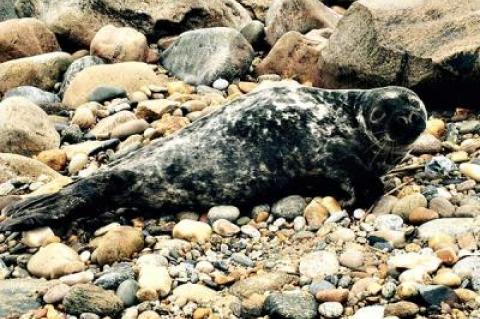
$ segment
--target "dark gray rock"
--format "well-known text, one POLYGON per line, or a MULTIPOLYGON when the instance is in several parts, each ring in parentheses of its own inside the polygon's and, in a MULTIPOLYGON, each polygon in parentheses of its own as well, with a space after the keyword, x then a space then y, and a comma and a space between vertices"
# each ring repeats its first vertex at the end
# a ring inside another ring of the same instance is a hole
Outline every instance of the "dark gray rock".
POLYGON ((76 75, 80 72, 89 67, 106 63, 100 58, 95 56, 86 56, 74 61, 69 67, 65 73, 63 79, 59 92, 59 96, 63 96, 66 90, 76 75))
POLYGON ((234 29, 228 28, 218 27, 185 32, 166 50, 162 53, 161 60, 162 65, 174 75, 191 84, 199 85, 201 84, 210 85, 217 79, 222 78, 231 81, 244 75, 248 70, 254 56, 254 52, 251 46, 241 33, 234 29))
POLYGON ((420 295, 427 304, 432 305, 439 305, 443 302, 450 303, 456 301, 456 295, 454 291, 450 288, 446 286, 440 285, 428 285, 419 287, 419 291, 420 295))
POLYGON ((6 92, 3 98, 4 99, 9 97, 18 96, 26 98, 42 108, 48 113, 51 109, 58 109, 58 106, 61 102, 60 98, 56 94, 46 91, 40 89, 36 87, 30 86, 23 86, 14 88, 6 92))
POLYGON ((298 195, 293 195, 284 198, 277 202, 272 206, 272 214, 277 217, 282 217, 286 219, 291 220, 298 216, 302 216, 307 205, 307 204, 304 198, 298 195))
POLYGON ((72 288, 65 297, 63 301, 63 304, 67 313, 75 315, 79 315, 83 313, 93 313, 102 316, 114 316, 124 309, 123 302, 112 291, 108 291, 94 285, 88 284, 79 284, 72 287, 72 288))
POLYGON ((121 87, 115 86, 101 86, 99 87, 98 87, 91 93, 89 97, 89 101, 102 103, 116 98, 121 98, 126 97, 127 93, 125 89, 121 87))
POLYGON ((264 310, 271 318, 286 319, 310 319, 317 318, 318 314, 318 305, 314 298, 310 293, 302 291, 288 291, 284 292, 274 292, 267 297, 264 304, 264 310))
POLYGON ((478 56, 480 48, 480 25, 477 18, 477 13, 480 8, 480 2, 474 1, 425 0, 425 1, 358 1, 353 4, 339 23, 330 39, 328 47, 322 53, 324 62, 320 64, 320 71, 323 75, 325 85, 332 88, 375 87, 390 85, 399 85, 411 88, 428 104, 445 106, 466 105, 474 107, 480 102, 480 96, 475 92, 480 85, 480 70, 478 56))
POLYGON ((17 317, 26 313, 31 310, 41 307, 41 299, 39 295, 39 291, 44 291, 55 284, 46 280, 32 279, 9 279, 7 280, 0 280, 0 318, 17 317))

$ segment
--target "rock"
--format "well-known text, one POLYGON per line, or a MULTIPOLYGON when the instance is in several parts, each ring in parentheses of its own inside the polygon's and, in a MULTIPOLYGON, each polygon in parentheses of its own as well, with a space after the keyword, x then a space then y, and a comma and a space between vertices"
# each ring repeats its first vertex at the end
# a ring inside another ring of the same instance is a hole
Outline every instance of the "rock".
POLYGON ((426 132, 427 132, 438 138, 441 138, 445 132, 445 130, 446 126, 444 121, 440 119, 432 118, 427 121, 426 128, 426 132))
POLYGON ((0 152, 7 153, 14 153, 29 156, 45 150, 58 148, 60 144, 60 137, 53 125, 49 120, 47 114, 40 108, 25 98, 17 97, 13 97, 5 100, 0 103, 0 152))
POLYGON ((253 59, 254 52, 251 46, 245 38, 235 29, 227 28, 211 28, 185 32, 166 50, 161 55, 161 64, 174 75, 179 78, 190 84, 201 85, 199 84, 210 85, 217 79, 222 78, 231 81, 244 75, 248 70, 253 59))
POLYGON ((453 217, 452 216, 455 210, 455 206, 454 205, 450 203, 450 201, 443 197, 435 197, 430 201, 429 206, 430 209, 435 211, 438 212, 439 216, 443 218, 453 217))
POLYGON ((52 243, 42 248, 28 260, 27 267, 28 271, 35 276, 50 279, 58 278, 64 275, 71 274, 77 272, 83 271, 85 267, 84 263, 80 259, 79 255, 71 248, 61 243, 52 243))
POLYGON ((424 255, 416 253, 406 253, 393 256, 390 256, 387 263, 390 268, 411 269, 420 268, 427 272, 431 273, 437 270, 441 263, 441 260, 434 255, 424 255))
POLYGON ((103 288, 112 290, 117 288, 123 282, 127 280, 135 278, 135 272, 129 264, 125 262, 116 263, 110 267, 105 267, 106 270, 94 281, 94 284, 103 288))
POLYGON ((212 232, 211 228, 208 224, 201 222, 185 219, 175 225, 173 229, 173 238, 183 239, 194 242, 203 243, 209 240, 212 232))
POLYGON ((90 54, 102 58, 111 63, 127 62, 131 61, 146 62, 149 54, 149 49, 147 39, 143 34, 130 27, 124 27, 118 28, 112 25, 106 25, 97 32, 90 45, 90 54))
POLYGON ((385 195, 377 202, 372 212, 373 215, 380 215, 389 214, 392 212, 393 208, 398 200, 395 196, 389 195, 385 195))
POLYGON ((356 236, 354 231, 348 228, 340 227, 342 228, 339 228, 329 235, 329 238, 334 242, 341 242, 339 241, 346 242, 352 242, 354 241, 356 236))
POLYGON ((415 303, 406 301, 401 301, 395 303, 387 304, 385 307, 385 315, 388 316, 395 316, 401 318, 406 318, 413 317, 418 314, 418 313, 420 309, 419 308, 415 303))
POLYGON ((436 276, 432 279, 432 283, 435 285, 441 285, 451 287, 456 287, 460 286, 462 279, 458 275, 453 272, 449 271, 443 271, 441 272, 439 271, 436 276))
POLYGON ((314 199, 307 205, 304 211, 304 216, 306 220, 308 225, 314 228, 319 228, 327 218, 328 218, 329 214, 328 210, 317 200, 314 199))
POLYGON ((51 287, 43 296, 43 301, 48 304, 53 304, 61 302, 67 294, 71 288, 67 285, 62 283, 51 287))
POLYGON ((273 46, 281 36, 290 31, 296 31, 302 33, 306 33, 313 29, 320 29, 326 27, 335 28, 340 18, 338 14, 320 2, 313 0, 274 0, 270 6, 266 16, 266 37, 269 44, 273 46))
POLYGON ((214 232, 223 237, 231 237, 240 232, 240 227, 234 224, 227 220, 223 219, 218 219, 213 223, 212 227, 214 232))
POLYGON ((318 314, 317 309, 318 305, 312 295, 307 292, 299 291, 287 291, 283 292, 272 292, 266 299, 264 305, 264 310, 270 317, 274 318, 297 319, 311 319, 316 318, 318 314))
POLYGON ((480 165, 468 163, 461 163, 459 167, 461 173, 466 176, 473 179, 478 182, 480 181, 480 165))
POLYGON ((74 49, 88 47, 96 32, 105 25, 110 24, 132 27, 150 38, 157 39, 162 36, 179 34, 192 29, 222 26, 235 28, 239 30, 251 21, 249 13, 237 2, 233 0, 212 0, 208 1, 190 0, 162 0, 130 1, 119 2, 114 0, 101 0, 94 2, 79 2, 75 0, 20 0, 17 4, 17 10, 20 16, 35 16, 45 21, 50 29, 61 39, 62 46, 74 49))
POLYGON ((27 99, 41 108, 48 113, 58 105, 61 103, 60 98, 56 94, 42 90, 38 88, 31 86, 21 86, 9 90, 4 94, 3 99, 16 96, 17 97, 22 97, 27 99))
POLYGON ((327 209, 330 214, 339 213, 343 212, 342 211, 342 208, 339 202, 333 197, 327 196, 328 197, 324 197, 321 201, 321 204, 327 209))
POLYGON ((132 121, 136 121, 137 117, 132 112, 128 111, 122 111, 103 119, 99 121, 95 127, 89 132, 98 138, 111 136, 114 129, 123 124, 132 121))
POLYGON ((428 285, 426 286, 420 286, 419 291, 420 295, 427 304, 432 305, 439 305, 443 302, 450 303, 456 301, 456 296, 454 292, 451 288, 445 286, 437 285, 428 285))
POLYGON ((57 149, 53 149, 51 150, 43 151, 36 156, 36 159, 45 164, 56 171, 61 171, 65 168, 67 160, 67 158, 66 153, 62 150, 57 149))
POLYGON ((187 283, 177 287, 173 290, 172 295, 176 298, 182 298, 188 301, 191 301, 200 304, 207 304, 214 299, 217 298, 217 292, 214 290, 203 285, 187 283))
POLYGON ((480 225, 476 224, 473 218, 444 218, 430 221, 421 225, 418 229, 418 238, 429 240, 428 239, 439 233, 447 234, 454 237, 461 234, 475 232, 480 230, 480 225))
POLYGON ((241 33, 245 38, 252 46, 252 47, 256 49, 262 47, 264 43, 265 33, 264 27, 265 29, 265 27, 263 23, 255 20, 244 26, 240 31, 241 33))
POLYGON ((187 117, 172 116, 169 114, 164 114, 160 120, 153 123, 152 124, 156 130, 160 135, 167 136, 172 134, 187 126, 190 122, 187 117))
POLYGON ((294 275, 289 274, 280 272, 274 272, 270 273, 258 274, 241 280, 234 283, 230 289, 230 293, 234 295, 243 299, 249 297, 254 294, 263 294, 267 292, 280 291, 285 285, 297 283, 298 281, 298 277, 294 275))
POLYGON ((78 153, 73 156, 68 166, 68 171, 70 175, 74 175, 80 172, 88 163, 89 159, 87 155, 82 153, 78 153))
POLYGON ((162 266, 146 265, 141 267, 138 279, 138 283, 141 289, 149 289, 153 290, 157 292, 159 296, 164 297, 169 294, 172 284, 172 279, 171 279, 167 268, 162 266))
POLYGON ((167 99, 155 99, 153 100, 148 100, 140 102, 136 108, 135 113, 138 118, 144 119, 149 121, 161 119, 164 114, 174 111, 176 108, 180 107, 180 103, 176 101, 172 101, 167 99))
POLYGON ((386 214, 382 215, 379 215, 375 220, 375 225, 376 229, 381 230, 401 230, 401 229, 403 225, 403 220, 400 216, 392 214, 386 214))
POLYGON ((402 218, 407 219, 409 215, 415 208, 422 207, 427 207, 427 201, 424 195, 418 193, 414 193, 406 196, 398 200, 398 202, 393 206, 392 213, 395 214, 400 215, 402 218))
POLYGON ((135 228, 128 226, 120 226, 111 230, 103 236, 95 239, 91 241, 90 245, 96 249, 92 254, 92 260, 100 265, 111 264, 115 262, 131 258, 133 254, 139 252, 144 246, 144 240, 142 232, 135 228))
POLYGON ((383 319, 385 310, 383 306, 379 306, 377 305, 375 306, 369 306, 362 308, 361 308, 356 312, 352 318, 353 319, 383 319))
POLYGON ((72 62, 72 58, 69 54, 62 52, 54 52, 12 60, 0 64, 0 94, 4 94, 9 90, 21 86, 33 86, 45 90, 50 90, 54 88, 55 83, 59 81, 63 73, 72 62))
POLYGON ((318 310, 320 314, 321 315, 327 318, 337 318, 341 316, 344 310, 342 304, 338 302, 325 302, 319 306, 318 310))
POLYGON ((55 235, 50 227, 44 227, 29 231, 23 233, 22 243, 31 248, 37 248, 45 245, 60 240, 55 235))
POLYGON ((96 124, 96 118, 93 111, 90 109, 86 107, 81 107, 76 110, 71 122, 73 124, 79 125, 78 126, 83 129, 87 129, 90 128, 96 124))
POLYGON ((434 154, 438 153, 442 151, 442 145, 441 141, 434 136, 428 133, 422 133, 418 139, 413 143, 411 147, 412 149, 412 153, 417 154, 434 154))
POLYGON ((251 238, 260 238, 261 236, 261 234, 259 230, 253 226, 248 224, 240 227, 240 229, 242 233, 251 238))
POLYGON ((272 207, 272 214, 277 217, 281 217, 286 219, 291 220, 298 216, 302 216, 303 213, 307 205, 305 199, 302 197, 297 195, 293 195, 284 198, 275 203, 272 207))
POLYGON ((239 3, 244 7, 248 9, 255 18, 261 21, 265 21, 265 17, 268 10, 272 2, 272 0, 238 0, 239 3))
POLYGON ((129 94, 139 90, 144 86, 152 84, 160 85, 160 80, 153 71, 147 64, 139 62, 126 62, 107 65, 95 65, 84 69, 77 74, 71 81, 70 85, 66 88, 63 100, 63 103, 70 108, 75 108, 88 102, 93 91, 100 86, 116 86, 121 87, 129 94))
POLYGON ((85 271, 68 275, 64 276, 59 279, 61 282, 71 286, 78 284, 92 283, 94 276, 93 272, 88 270, 89 271, 85 271))
POLYGON ((85 69, 92 66, 104 64, 104 62, 101 58, 94 56, 85 56, 74 61, 68 68, 64 75, 63 80, 59 92, 60 96, 64 97, 63 96, 66 90, 76 75, 85 69))
POLYGON ((138 283, 134 280, 133 279, 129 279, 124 281, 119 285, 117 289, 116 294, 122 301, 125 307, 129 307, 134 305, 137 303, 137 299, 136 294, 139 288, 139 287, 138 283))
POLYGON ((364 254, 362 251, 355 249, 351 248, 344 251, 339 257, 339 261, 342 266, 354 269, 358 268, 362 266, 364 262, 364 254))
POLYGON ((88 284, 79 284, 71 288, 71 289, 65 297, 63 301, 63 305, 67 313, 75 315, 79 315, 83 313, 93 313, 102 316, 114 316, 120 312, 123 308, 122 302, 113 292, 104 290, 94 285, 88 284))
POLYGON ((457 262, 453 268, 453 271, 457 274, 463 278, 471 278, 480 273, 480 256, 469 256, 457 262))
POLYGON ((0 22, 5 20, 17 18, 17 15, 15 11, 15 1, 13 0, 4 0, 0 5, 0 22))
POLYGON ((420 225, 426 222, 439 218, 439 214, 436 211, 422 207, 417 207, 411 211, 408 217, 409 221, 412 225, 420 225))
POLYGON ((324 275, 335 275, 339 270, 339 263, 335 254, 327 251, 315 251, 317 252, 312 252, 301 257, 299 267, 299 271, 301 275, 311 278, 315 278, 324 275))
POLYGON ((28 18, 26 19, 13 19, 2 22, 0 22, 0 63, 15 59, 48 53, 60 50, 60 48, 54 34, 47 27, 44 23, 36 19, 28 18))
POLYGON ((237 207, 233 206, 215 206, 210 209, 208 213, 208 218, 211 223, 213 223, 218 220, 220 219, 224 219, 230 221, 230 222, 234 222, 238 219, 240 215, 240 211, 237 207))
POLYGON ((41 176, 45 177, 47 181, 53 181, 54 179, 61 178, 61 175, 40 161, 16 154, 0 153, 0 183, 4 183, 11 179, 24 178, 34 181, 38 179, 41 176))
POLYGON ((464 302, 465 303, 470 302, 476 299, 478 295, 473 291, 468 289, 458 288, 460 289, 456 289, 455 292, 456 296, 459 298, 460 302, 464 302))
POLYGON ((148 310, 143 312, 138 316, 138 319, 161 319, 160 315, 156 312, 152 310, 148 310))
POLYGON ((91 102, 95 102, 102 103, 106 101, 112 100, 116 98, 122 98, 127 96, 126 92, 122 87, 116 86, 110 86, 106 85, 104 86, 99 86, 94 89, 89 95, 88 100, 91 102))
POLYGON ((294 78, 303 83, 309 82, 316 86, 323 86, 322 76, 318 68, 318 64, 321 57, 321 52, 327 44, 327 40, 323 39, 323 41, 310 39, 295 31, 291 31, 284 34, 275 44, 268 54, 256 68, 257 75, 273 74, 277 74, 285 78, 294 78))
POLYGON ((143 134, 143 133, 146 129, 150 127, 148 123, 144 120, 139 119, 139 120, 128 121, 128 122, 120 124, 113 129, 110 136, 112 138, 124 139, 132 135, 139 134, 143 134))
POLYGON ((330 38, 329 48, 323 53, 325 63, 321 68, 330 75, 325 76, 327 87, 362 87, 396 85, 402 85, 416 90, 427 104, 438 105, 465 105, 478 100, 478 96, 472 95, 471 89, 478 85, 477 70, 473 62, 480 43, 476 37, 477 27, 473 14, 478 8, 465 6, 458 2, 430 0, 426 1, 411 1, 401 4, 394 1, 358 1, 351 6, 330 38), (451 35, 444 33, 446 29, 455 30, 455 44, 452 45, 451 35), (462 89, 453 97, 448 90, 453 86, 462 89), (472 23, 476 28, 469 28, 472 23))
POLYGON ((25 314, 31 310, 37 309, 41 307, 39 292, 46 290, 54 284, 54 282, 49 282, 45 280, 33 279, 9 279, 5 280, 0 280, 0 318, 17 318, 25 314))
POLYGON ((342 303, 347 301, 349 296, 349 290, 345 289, 336 289, 330 288, 332 289, 326 289, 317 291, 315 295, 315 296, 318 301, 325 302, 335 302, 342 303))

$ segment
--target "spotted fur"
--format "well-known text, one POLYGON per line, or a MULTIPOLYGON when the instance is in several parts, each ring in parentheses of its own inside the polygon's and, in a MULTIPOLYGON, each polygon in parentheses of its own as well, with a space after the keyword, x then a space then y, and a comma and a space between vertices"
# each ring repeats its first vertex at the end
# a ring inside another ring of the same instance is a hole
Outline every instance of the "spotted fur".
POLYGON ((96 175, 79 181, 54 194, 21 202, 8 209, 9 220, 0 225, 0 229, 23 229, 59 221, 92 215, 102 209, 118 207, 137 207, 156 211, 158 214, 189 209, 206 209, 214 205, 227 204, 243 207, 275 200, 287 194, 316 195, 326 194, 336 196, 348 204, 366 205, 371 203, 384 191, 380 178, 406 152, 408 144, 424 129, 426 114, 423 104, 413 92, 403 88, 391 87, 372 90, 325 90, 300 86, 269 88, 249 94, 200 119, 176 134, 159 140, 111 164, 96 175), (389 128, 400 118, 409 118, 413 117, 418 121, 406 126, 404 130, 408 137, 396 137, 402 144, 395 143, 389 128), (380 111, 385 113, 381 124, 371 120, 370 113, 380 111))

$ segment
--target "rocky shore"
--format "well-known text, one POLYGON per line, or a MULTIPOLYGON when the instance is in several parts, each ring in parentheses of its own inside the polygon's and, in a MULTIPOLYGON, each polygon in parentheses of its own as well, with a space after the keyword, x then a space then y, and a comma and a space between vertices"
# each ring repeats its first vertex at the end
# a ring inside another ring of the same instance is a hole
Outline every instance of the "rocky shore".
POLYGON ((401 163, 384 177, 385 193, 374 206, 347 208, 326 192, 310 198, 293 193, 274 202, 260 203, 249 212, 227 204, 204 211, 166 212, 154 219, 138 209, 118 219, 114 211, 106 211, 101 223, 88 220, 58 227, 45 227, 25 232, 0 232, 0 318, 44 319, 271 318, 305 319, 324 318, 378 319, 383 318, 480 318, 480 119, 476 108, 480 101, 478 55, 480 47, 480 1, 379 1, 255 0, 127 0, 5 0, 0 5, 0 210, 23 198, 55 192, 79 178, 90 176, 107 164, 158 139, 168 137, 244 94, 274 85, 301 85, 331 88, 367 88, 397 84, 414 89, 425 101, 429 114, 427 128, 401 163))

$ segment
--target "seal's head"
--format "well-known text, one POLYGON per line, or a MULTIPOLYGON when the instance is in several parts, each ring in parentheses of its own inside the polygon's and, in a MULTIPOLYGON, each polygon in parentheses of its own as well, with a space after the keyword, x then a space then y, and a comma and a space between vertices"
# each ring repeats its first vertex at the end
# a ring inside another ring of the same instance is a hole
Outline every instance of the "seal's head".
POLYGON ((397 146, 405 146, 411 143, 425 130, 426 126, 427 113, 424 104, 414 92, 404 87, 389 87, 379 88, 366 91, 364 98, 362 100, 360 120, 374 140, 385 144, 389 144, 397 146))

